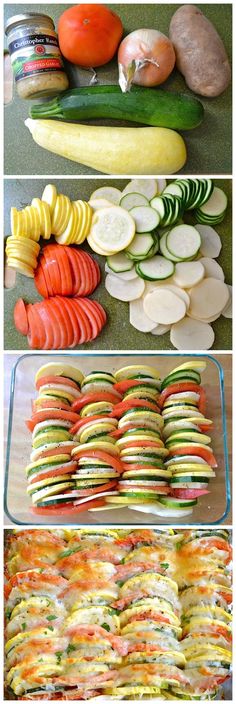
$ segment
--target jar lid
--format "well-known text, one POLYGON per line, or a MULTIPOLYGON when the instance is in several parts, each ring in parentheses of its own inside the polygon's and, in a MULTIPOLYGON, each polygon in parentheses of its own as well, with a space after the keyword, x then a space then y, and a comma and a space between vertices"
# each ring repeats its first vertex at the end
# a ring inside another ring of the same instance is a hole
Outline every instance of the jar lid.
POLYGON ((38 13, 29 12, 24 14, 15 15, 7 20, 5 28, 5 34, 8 35, 9 31, 21 24, 27 23, 27 21, 31 21, 35 20, 38 22, 41 20, 46 20, 51 24, 53 29, 55 28, 54 22, 53 21, 51 17, 44 14, 38 13))

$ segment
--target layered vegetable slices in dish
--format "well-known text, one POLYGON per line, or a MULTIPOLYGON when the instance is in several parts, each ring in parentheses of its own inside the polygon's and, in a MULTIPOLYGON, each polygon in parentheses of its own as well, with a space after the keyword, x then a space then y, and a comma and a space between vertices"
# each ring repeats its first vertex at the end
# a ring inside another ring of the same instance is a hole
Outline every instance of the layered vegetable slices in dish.
POLYGON ((207 398, 200 379, 206 368, 206 362, 193 359, 173 369, 164 379, 155 367, 142 364, 132 364, 113 372, 93 370, 85 376, 78 368, 67 364, 50 363, 39 369, 36 375, 35 383, 38 396, 32 403, 32 417, 25 422, 32 435, 32 452, 26 471, 28 483, 27 492, 32 500, 31 511, 35 514, 57 516, 76 515, 87 510, 96 511, 127 507, 132 510, 155 514, 161 517, 184 517, 191 514, 199 498, 209 493, 209 480, 214 477, 217 464, 211 445, 212 420, 206 417, 207 398))
POLYGON ((165 530, 60 529, 48 530, 35 529, 8 532, 5 556, 5 614, 6 618, 5 641, 7 697, 34 700, 53 699, 103 701, 117 699, 211 699, 220 697, 220 686, 230 677, 231 655, 231 557, 230 536, 227 530, 165 530))

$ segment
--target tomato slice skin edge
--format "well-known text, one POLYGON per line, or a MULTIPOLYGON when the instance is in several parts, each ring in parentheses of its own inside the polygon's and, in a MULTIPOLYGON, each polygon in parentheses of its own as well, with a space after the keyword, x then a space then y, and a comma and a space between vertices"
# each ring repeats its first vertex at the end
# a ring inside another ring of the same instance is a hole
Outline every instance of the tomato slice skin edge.
POLYGON ((30 507, 30 511, 34 514, 43 515, 63 515, 68 514, 73 515, 88 510, 89 508, 93 508, 102 506, 106 505, 105 499, 99 498, 101 499, 95 499, 76 506, 72 506, 68 504, 55 505, 54 507, 38 507, 34 506, 30 507))

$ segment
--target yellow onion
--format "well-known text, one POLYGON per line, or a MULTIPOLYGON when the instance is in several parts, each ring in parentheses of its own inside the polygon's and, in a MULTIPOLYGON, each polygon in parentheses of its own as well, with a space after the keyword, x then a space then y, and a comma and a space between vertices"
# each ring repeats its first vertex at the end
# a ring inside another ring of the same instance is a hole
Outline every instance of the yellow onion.
POLYGON ((146 87, 150 87, 162 84, 168 77, 174 68, 176 56, 173 46, 169 38, 157 30, 153 29, 139 29, 131 33, 124 38, 119 47, 118 53, 119 83, 123 92, 130 90, 132 83, 146 87))

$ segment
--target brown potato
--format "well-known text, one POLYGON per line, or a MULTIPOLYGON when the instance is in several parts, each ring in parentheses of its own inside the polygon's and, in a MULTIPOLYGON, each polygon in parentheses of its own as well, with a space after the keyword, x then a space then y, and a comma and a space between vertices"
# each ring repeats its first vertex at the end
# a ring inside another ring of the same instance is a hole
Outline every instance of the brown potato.
POLYGON ((183 75, 188 86, 192 91, 203 96, 210 97, 214 97, 219 95, 226 89, 230 82, 231 76, 231 70, 227 55, 222 41, 214 26, 204 15, 199 8, 193 5, 182 5, 174 14, 170 22, 169 35, 174 47, 176 54, 176 66, 183 75))

